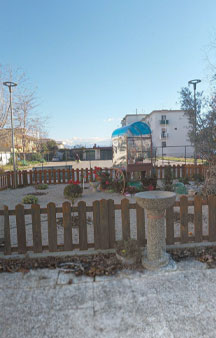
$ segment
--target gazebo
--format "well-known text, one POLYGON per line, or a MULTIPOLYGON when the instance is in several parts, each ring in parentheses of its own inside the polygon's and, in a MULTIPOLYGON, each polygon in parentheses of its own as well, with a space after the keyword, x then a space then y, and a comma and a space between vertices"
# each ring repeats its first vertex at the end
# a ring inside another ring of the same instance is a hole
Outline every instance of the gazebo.
POLYGON ((127 173, 138 172, 146 172, 151 170, 152 166, 152 135, 150 127, 144 122, 139 121, 131 124, 127 126, 114 130, 112 134, 113 156, 113 167, 125 170, 127 173))

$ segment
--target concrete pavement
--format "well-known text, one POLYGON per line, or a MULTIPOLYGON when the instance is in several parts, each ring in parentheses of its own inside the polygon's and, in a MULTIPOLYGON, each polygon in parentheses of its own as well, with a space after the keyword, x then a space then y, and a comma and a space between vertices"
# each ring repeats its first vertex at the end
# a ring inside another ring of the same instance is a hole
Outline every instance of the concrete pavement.
POLYGON ((175 271, 147 272, 141 273, 123 271, 116 276, 96 277, 95 281, 91 278, 83 276, 77 277, 58 269, 54 270, 32 270, 28 273, 0 273, 0 338, 34 338, 47 337, 51 338, 88 337, 113 338, 134 337, 182 337, 216 337, 216 269, 207 269, 205 264, 190 259, 176 264, 179 268, 175 271))

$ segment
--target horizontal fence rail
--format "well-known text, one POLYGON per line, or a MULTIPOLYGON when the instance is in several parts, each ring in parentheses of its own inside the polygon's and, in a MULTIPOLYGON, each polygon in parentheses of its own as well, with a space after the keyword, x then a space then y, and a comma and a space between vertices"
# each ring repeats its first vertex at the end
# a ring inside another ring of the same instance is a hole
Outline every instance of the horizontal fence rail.
MULTIPOLYGON (((63 184, 67 183, 71 180, 76 181, 78 180, 81 183, 87 183, 90 181, 94 181, 95 179, 94 169, 68 169, 50 169, 46 170, 45 168, 42 170, 18 171, 16 181, 17 179, 17 185, 20 186, 34 185, 43 183, 48 184, 63 184)), ((196 175, 205 176, 208 167, 203 165, 172 165, 171 167, 173 178, 177 178, 176 179, 184 177, 192 178, 196 175)), ((12 171, 0 175, 0 190, 8 188, 13 187, 14 179, 14 175, 12 171)), ((154 168, 158 179, 164 179, 165 168, 168 166, 158 166, 154 168)), ((109 172, 113 178, 115 170, 111 168, 105 168, 102 170, 109 172)), ((146 174, 150 174, 149 172, 146 174)))
MULTIPOLYGON (((122 239, 136 238, 141 247, 146 245, 146 218, 145 211, 135 203, 129 203, 129 199, 123 199, 120 204, 114 204, 113 199, 106 200, 94 201, 92 205, 86 205, 85 201, 80 201, 77 206, 72 206, 70 202, 63 202, 62 207, 58 207, 52 202, 48 203, 46 208, 41 208, 40 205, 32 205, 30 209, 25 209, 23 205, 19 204, 14 210, 10 210, 5 205, 4 210, 0 210, 0 214, 4 219, 4 255, 11 255, 14 251, 23 254, 32 251, 36 253, 40 253, 44 251, 54 252, 61 251, 71 251, 75 249, 86 250, 89 248, 102 249, 107 249, 114 248, 117 240, 122 239), (57 222, 60 216, 62 223, 61 229, 62 233, 61 242, 59 239, 57 222), (15 231, 16 237, 16 246, 12 242, 12 231, 15 231), (74 219, 77 219, 76 229, 77 233, 74 233, 73 224, 74 219), (47 233, 44 232, 44 215, 46 218, 47 233), (89 214, 91 214, 91 221, 89 224, 89 214), (48 243, 44 244, 46 235, 48 243), (92 232, 89 237, 89 227, 92 232), (27 225, 31 227, 27 232, 27 225), (33 245, 28 245, 30 241, 33 245), (13 225, 11 220, 13 217, 13 225)), ((182 196, 179 201, 175 202, 174 206, 166 210, 166 244, 187 243, 194 242, 199 243, 205 241, 216 242, 216 196, 210 196, 207 201, 202 200, 201 196, 195 196, 194 201, 188 200, 187 196, 182 196), (203 226, 203 208, 207 208, 207 234, 203 226), (191 214, 191 207, 193 207, 193 225, 189 217, 191 214), (179 221, 175 221, 176 209, 178 208, 179 221), (191 225, 193 229, 190 232, 191 225)))

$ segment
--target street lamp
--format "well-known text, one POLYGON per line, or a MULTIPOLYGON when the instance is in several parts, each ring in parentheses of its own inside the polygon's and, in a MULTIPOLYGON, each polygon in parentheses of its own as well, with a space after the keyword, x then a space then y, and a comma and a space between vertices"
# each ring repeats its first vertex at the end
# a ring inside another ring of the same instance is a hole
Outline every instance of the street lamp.
POLYGON ((7 81, 9 82, 3 82, 3 85, 8 87, 9 88, 10 98, 10 106, 11 120, 11 124, 12 140, 13 158, 13 164, 14 178, 14 182, 13 187, 16 188, 16 171, 15 154, 14 137, 14 132, 13 117, 12 100, 12 87, 18 86, 17 85, 17 84, 13 82, 7 81))
POLYGON ((197 116, 196 99, 196 88, 197 84, 201 82, 201 80, 199 79, 196 79, 188 81, 188 85, 193 85, 194 93, 194 164, 197 164, 197 146, 196 142, 197 130, 197 116))

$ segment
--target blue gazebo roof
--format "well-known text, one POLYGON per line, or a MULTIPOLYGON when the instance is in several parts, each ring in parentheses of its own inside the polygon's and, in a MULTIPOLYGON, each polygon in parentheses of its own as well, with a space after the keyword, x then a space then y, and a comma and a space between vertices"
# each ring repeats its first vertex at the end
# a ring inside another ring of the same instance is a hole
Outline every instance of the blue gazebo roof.
POLYGON ((113 137, 111 138, 125 135, 126 136, 136 136, 149 135, 151 134, 151 130, 149 126, 145 123, 140 121, 136 122, 135 122, 125 127, 119 128, 113 131, 112 136, 113 137))

